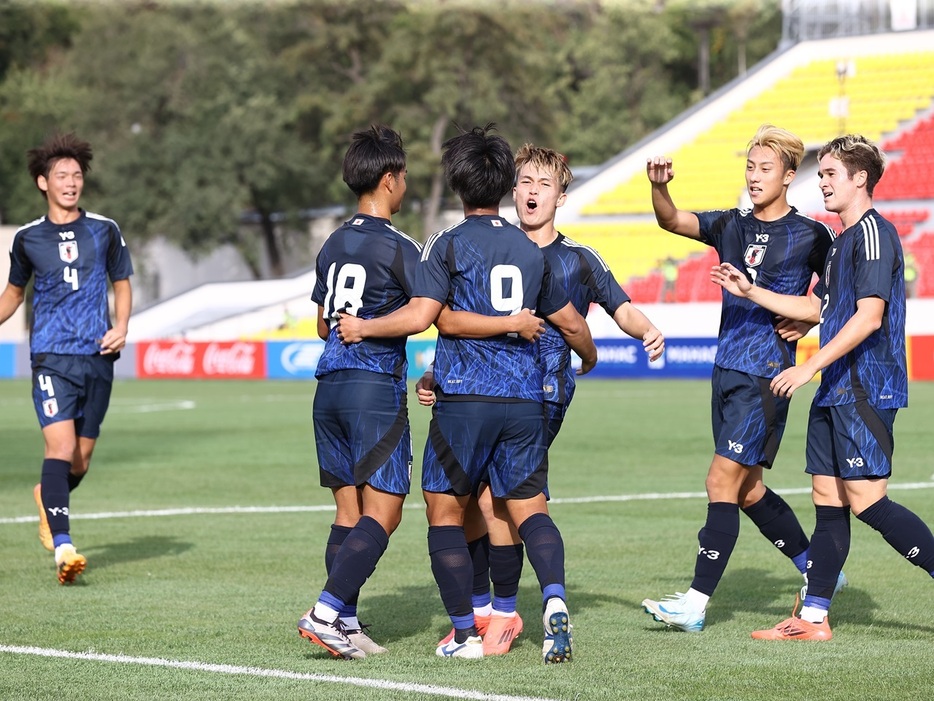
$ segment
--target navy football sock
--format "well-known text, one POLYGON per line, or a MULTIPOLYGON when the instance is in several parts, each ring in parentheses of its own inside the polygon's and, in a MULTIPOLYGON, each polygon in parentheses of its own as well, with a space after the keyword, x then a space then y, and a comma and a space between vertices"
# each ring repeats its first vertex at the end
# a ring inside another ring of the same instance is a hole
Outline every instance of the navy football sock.
POLYGON ((475 609, 490 603, 490 578, 491 564, 489 536, 485 534, 481 537, 467 543, 468 550, 470 554, 473 568, 473 578, 472 601, 475 609))
POLYGON ((442 601, 456 628, 466 628, 468 623, 473 626, 473 612, 471 598, 471 590, 473 578, 473 567, 463 528, 459 526, 430 526, 428 530, 428 546, 432 572, 438 586, 442 601))
POLYGON ((560 532, 549 515, 544 513, 537 513, 526 519, 517 529, 525 545, 529 560, 536 574, 543 594, 550 585, 556 585, 563 590, 565 582, 565 554, 563 541, 560 532))
POLYGON ((821 608, 828 609, 839 574, 847 558, 850 546, 850 507, 816 506, 816 522, 809 548, 808 587, 804 605, 816 604, 821 608))
POLYGON ((69 531, 69 500, 68 475, 72 464, 68 461, 55 459, 45 459, 42 466, 41 479, 41 495, 49 525, 56 546, 66 542, 70 542, 69 531))
POLYGON ((76 475, 69 471, 68 478, 68 483, 69 491, 74 491, 79 485, 87 473, 83 473, 80 475, 76 475))
POLYGON ((883 538, 900 554, 915 565, 934 575, 934 536, 929 528, 915 513, 885 496, 860 513, 857 517, 882 534, 883 538))
POLYGON ((345 539, 334 561, 331 572, 324 589, 346 603, 354 599, 368 578, 374 571, 380 558, 388 546, 389 538, 382 526, 375 519, 363 515, 345 539))
POLYGON ((705 525, 698 533, 699 549, 695 565, 694 577, 690 587, 708 596, 712 596, 725 570, 739 534, 739 508, 737 504, 722 502, 708 503, 707 518, 705 525))
MULTIPOLYGON (((325 551, 325 557, 326 573, 330 576, 334 561, 338 553, 343 542, 352 530, 353 527, 341 526, 332 523, 325 551)), ((341 616, 346 616, 355 611, 358 600, 358 596, 356 593, 344 606, 341 611, 341 616)))
POLYGON ((490 569, 494 592, 494 599, 493 606, 494 610, 504 612, 513 612, 515 608, 523 564, 524 556, 524 548, 521 543, 517 545, 490 546, 490 569))
POLYGON ((808 550, 809 542, 794 512, 784 499, 767 487, 763 498, 754 504, 742 510, 749 517, 767 539, 786 556, 793 561, 803 574, 806 567, 806 558, 797 557, 808 550))

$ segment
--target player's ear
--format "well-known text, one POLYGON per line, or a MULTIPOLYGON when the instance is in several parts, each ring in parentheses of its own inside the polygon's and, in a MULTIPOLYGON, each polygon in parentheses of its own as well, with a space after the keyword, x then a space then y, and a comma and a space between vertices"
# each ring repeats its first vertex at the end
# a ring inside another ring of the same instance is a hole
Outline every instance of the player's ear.
POLYGON ((560 194, 556 201, 556 207, 560 207, 564 205, 567 199, 567 194, 568 193, 564 192, 560 194))
POLYGON ((36 182, 37 186, 42 192, 47 193, 48 191, 48 183, 47 178, 43 175, 38 175, 36 182))

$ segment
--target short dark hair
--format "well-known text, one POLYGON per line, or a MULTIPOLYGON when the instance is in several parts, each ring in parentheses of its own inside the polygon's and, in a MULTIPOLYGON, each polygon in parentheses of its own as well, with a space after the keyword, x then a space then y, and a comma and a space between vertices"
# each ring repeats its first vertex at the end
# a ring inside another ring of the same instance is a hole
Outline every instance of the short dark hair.
POLYGON ((867 171, 867 194, 872 197, 874 188, 881 178, 884 172, 886 164, 886 158, 877 145, 862 135, 854 134, 849 134, 829 141, 818 151, 818 161, 828 154, 842 162, 850 180, 859 171, 867 171))
POLYGON ((342 172, 344 181, 357 197, 375 190, 384 174, 389 173, 395 176, 406 170, 406 156, 401 135, 390 127, 383 125, 372 125, 371 127, 353 134, 351 143, 344 157, 342 172))
POLYGON ((90 163, 93 158, 92 148, 89 142, 80 139, 73 133, 62 134, 57 133, 50 137, 39 147, 27 151, 28 168, 34 183, 42 176, 47 178, 56 162, 63 159, 73 159, 78 163, 83 175, 90 171, 90 163))
POLYGON ((511 147, 503 137, 488 133, 496 128, 492 122, 483 127, 477 127, 449 139, 443 145, 442 166, 448 184, 466 206, 474 208, 485 208, 497 206, 510 191, 515 181, 515 166, 511 147))

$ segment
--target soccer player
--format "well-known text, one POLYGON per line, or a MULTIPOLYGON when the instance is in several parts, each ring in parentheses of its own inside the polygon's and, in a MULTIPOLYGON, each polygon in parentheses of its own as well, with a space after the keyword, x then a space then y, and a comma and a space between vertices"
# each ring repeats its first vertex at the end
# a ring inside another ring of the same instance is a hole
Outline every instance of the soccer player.
POLYGON ((712 269, 711 278, 729 292, 788 318, 820 323, 820 350, 799 366, 787 368, 773 378, 769 387, 776 396, 789 398, 820 371, 821 380, 809 412, 805 471, 812 475, 812 494, 817 520, 809 548, 808 586, 801 611, 772 628, 753 632, 752 638, 772 640, 831 640, 828 615, 834 589, 850 547, 850 512, 874 529, 902 556, 934 577, 934 537, 926 524, 915 514, 887 497, 887 483, 892 470, 894 420, 898 409, 907 406, 908 389, 905 340, 904 258, 896 228, 873 208, 872 194, 885 169, 885 158, 876 145, 860 135, 847 135, 828 142, 818 151, 820 185, 826 209, 840 216, 843 228, 830 251, 821 278, 810 295, 790 296, 765 289, 728 263, 712 269))
MULTIPOLYGON (((624 332, 642 341, 651 362, 657 360, 664 352, 664 337, 642 312, 634 306, 597 252, 564 236, 555 227, 556 210, 564 205, 573 175, 563 156, 554 150, 525 143, 515 155, 516 180, 513 197, 522 230, 540 247, 553 273, 579 313, 585 317, 591 304, 600 304, 624 332)), ((484 627, 484 655, 505 654, 524 626, 515 609, 523 556, 522 542, 511 525, 496 518, 489 489, 483 488, 479 496, 480 511, 469 510, 465 527, 472 537, 467 541, 474 564, 474 586, 472 597, 478 627, 484 627), (488 589, 492 578, 495 596, 491 599, 488 589), (476 522, 481 511, 485 519, 476 522)), ((544 404, 547 447, 551 446, 561 427, 574 394, 576 385, 569 347, 559 332, 548 324, 537 348, 544 373, 544 404)), ((479 318, 470 312, 454 312, 445 308, 439 320, 439 329, 450 335, 460 335, 475 329, 479 318)), ((431 386, 426 377, 423 386, 431 386)), ((431 402, 430 392, 425 398, 431 402)))
MULTIPOLYGON (((789 404, 787 397, 774 397, 769 390, 770 379, 794 364, 796 340, 812 326, 774 319, 771 313, 745 300, 724 293, 712 385, 712 422, 715 451, 705 482, 709 501, 706 521, 700 532, 693 579, 687 592, 642 602, 646 612, 665 625, 692 633, 703 630, 707 605, 723 575, 740 530, 739 509, 743 510, 764 536, 806 575, 809 542, 789 504, 763 484, 763 470, 772 467, 784 430, 789 404)), ((652 202, 658 224, 665 230, 715 247, 720 259, 746 271, 759 287, 783 294, 805 294, 815 273, 820 273, 834 234, 828 227, 801 214, 787 203, 787 192, 805 151, 800 139, 786 130, 763 124, 748 145, 745 177, 752 208, 692 213, 676 208, 667 188, 674 175, 670 158, 649 158, 646 171, 652 188, 652 202)))
POLYGON ((53 551, 59 583, 70 584, 86 569, 87 559, 77 551, 71 539, 69 519, 70 495, 86 475, 110 400, 115 362, 125 345, 132 300, 130 277, 134 270, 120 229, 113 220, 83 210, 78 206, 93 155, 91 145, 71 134, 53 136, 27 154, 29 173, 46 200, 47 214, 17 230, 12 241, 10 279, 0 298, 0 324, 6 322, 24 300, 26 283, 34 276, 30 348, 33 377, 33 399, 45 446, 40 482, 33 491, 39 510, 39 538, 45 548, 53 551), (111 323, 108 296, 108 277, 113 287, 115 320, 111 323))
POLYGON ((297 622, 300 634, 334 655, 350 659, 387 651, 365 633, 356 616, 358 592, 374 570, 401 518, 403 502, 410 486, 412 451, 406 401, 406 337, 373 340, 351 346, 342 344, 337 337, 336 321, 339 310, 365 317, 384 315, 408 303, 422 246, 391 224, 391 216, 400 210, 406 188, 406 156, 401 136, 389 127, 376 125, 354 134, 343 161, 343 180, 358 198, 357 213, 330 235, 316 258, 316 284, 311 298, 318 306, 318 333, 326 343, 316 370, 317 386, 314 399, 313 420, 321 486, 332 489, 337 510, 325 551, 327 581, 315 605, 297 622))
MULTIPOLYGON (((422 487, 427 506, 431 567, 455 631, 453 638, 437 647, 436 654, 443 657, 482 658, 484 646, 476 628, 471 599, 473 568, 464 533, 464 513, 472 494, 483 480, 489 483, 499 515, 516 524, 542 588, 544 633, 543 660, 549 663, 570 660, 571 642, 564 578, 564 545, 559 531, 548 514, 544 491, 547 480, 547 449, 542 418, 543 382, 535 346, 510 336, 487 337, 478 331, 478 338, 456 338, 440 333, 433 367, 439 400, 435 403, 423 464, 422 487)), ((555 325, 582 360, 581 373, 588 372, 596 363, 596 351, 586 323, 557 284, 540 249, 526 235, 499 216, 499 203, 514 184, 514 161, 507 141, 490 132, 492 125, 457 135, 445 142, 442 163, 447 182, 464 203, 464 221, 433 236, 426 245, 417 273, 415 296, 406 308, 381 319, 362 320, 342 314, 340 331, 345 342, 419 332, 436 320, 444 305, 489 316, 507 316, 523 309, 534 309, 555 325)))

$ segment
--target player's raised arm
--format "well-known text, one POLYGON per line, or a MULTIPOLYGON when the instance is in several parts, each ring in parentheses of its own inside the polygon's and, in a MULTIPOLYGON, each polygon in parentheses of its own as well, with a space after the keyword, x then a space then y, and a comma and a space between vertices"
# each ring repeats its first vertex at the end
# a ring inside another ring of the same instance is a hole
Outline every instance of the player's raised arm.
POLYGON ((523 309, 513 315, 499 316, 488 316, 472 312, 454 311, 445 305, 436 322, 439 332, 447 336, 471 339, 482 339, 511 334, 515 334, 530 342, 537 341, 545 329, 545 321, 528 309, 523 309))
POLYGON ((647 176, 652 188, 652 204, 657 222, 661 228, 673 233, 693 239, 700 240, 700 227, 698 219, 694 213, 678 209, 674 203, 668 190, 668 184, 674 177, 671 159, 661 156, 647 159, 647 176))
POLYGON ((585 320, 570 303, 547 317, 548 321, 552 323, 561 334, 569 346, 575 351, 582 361, 582 366, 576 373, 580 375, 587 374, 597 363, 597 351, 591 335, 590 329, 585 320))
POLYGON ((813 294, 802 296, 779 294, 752 284, 745 275, 729 263, 723 263, 711 268, 711 281, 719 285, 735 296, 743 297, 766 309, 786 318, 816 324, 820 318, 820 299, 813 294))

